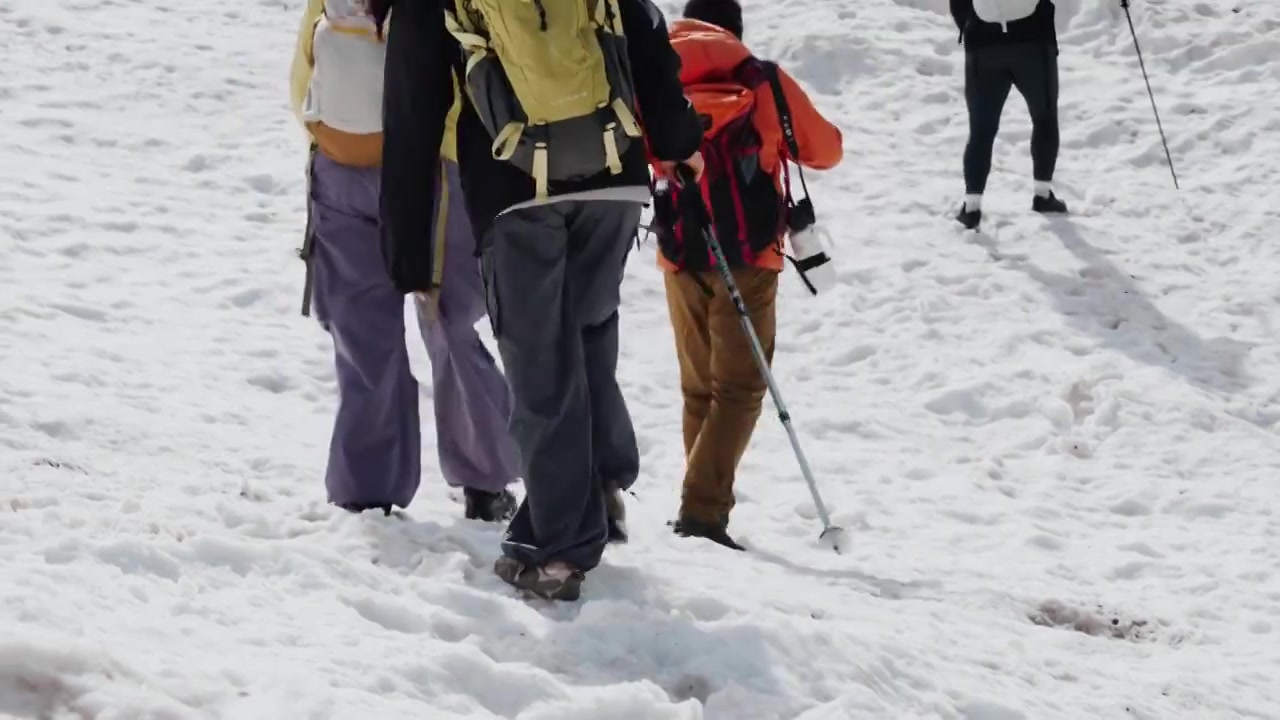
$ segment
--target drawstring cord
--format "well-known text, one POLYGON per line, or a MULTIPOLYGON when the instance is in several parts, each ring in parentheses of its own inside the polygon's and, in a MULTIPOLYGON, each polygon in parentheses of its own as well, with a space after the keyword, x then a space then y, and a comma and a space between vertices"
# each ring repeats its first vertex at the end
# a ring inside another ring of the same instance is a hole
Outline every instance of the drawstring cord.
POLYGON ((548 28, 546 10, 543 4, 542 0, 532 0, 539 14, 540 22, 540 29, 542 32, 546 32, 548 28))

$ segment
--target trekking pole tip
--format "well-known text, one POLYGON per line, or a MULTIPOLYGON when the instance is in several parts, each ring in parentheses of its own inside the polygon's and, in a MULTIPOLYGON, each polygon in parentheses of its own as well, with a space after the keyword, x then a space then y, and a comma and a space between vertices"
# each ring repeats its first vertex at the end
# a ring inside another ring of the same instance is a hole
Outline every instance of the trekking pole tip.
POLYGON ((830 548, 837 554, 843 554, 844 549, 847 547, 846 533, 843 528, 835 526, 831 526, 823 530, 819 538, 819 542, 825 546, 830 548))

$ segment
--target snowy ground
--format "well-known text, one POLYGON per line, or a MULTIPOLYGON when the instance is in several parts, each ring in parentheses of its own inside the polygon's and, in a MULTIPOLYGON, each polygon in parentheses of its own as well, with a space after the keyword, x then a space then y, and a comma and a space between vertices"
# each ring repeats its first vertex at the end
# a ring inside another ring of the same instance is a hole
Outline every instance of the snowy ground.
POLYGON ((813 182, 820 214, 838 234, 843 287, 818 301, 787 279, 777 374, 837 520, 853 532, 847 556, 817 548, 814 513, 779 425, 767 415, 744 465, 734 529, 753 550, 742 555, 667 534, 681 468, 676 367, 651 246, 633 260, 625 288, 625 381, 641 436, 645 473, 631 508, 634 543, 611 551, 575 606, 523 602, 491 575, 499 529, 468 522, 431 469, 407 520, 349 516, 326 507, 320 482, 334 396, 330 349, 318 327, 299 316, 303 144, 285 106, 286 76, 300 0, 245 5, 89 0, 0 0, 0 364, 0 717, 134 719, 554 718, 562 720, 941 718, 975 720, 1280 718, 1280 521, 1274 516, 1280 403, 1276 274, 1280 264, 1280 8, 1273 2, 1138 0, 1133 10, 1184 191, 1174 194, 1127 28, 1117 0, 1061 0, 1063 149, 1059 184, 1076 217, 1052 222, 1031 215, 1027 115, 1015 94, 1006 113, 982 238, 960 234, 949 221, 965 134, 956 34, 942 0, 751 2, 747 40, 793 69, 846 131, 847 164, 813 182))

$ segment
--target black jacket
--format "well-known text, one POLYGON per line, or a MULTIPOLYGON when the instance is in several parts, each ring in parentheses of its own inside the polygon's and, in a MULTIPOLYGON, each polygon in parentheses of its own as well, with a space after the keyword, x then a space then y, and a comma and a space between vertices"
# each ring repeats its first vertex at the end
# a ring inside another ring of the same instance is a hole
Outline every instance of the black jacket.
POLYGON ((1049 44, 1056 48, 1055 8, 1052 0, 1041 0, 1034 14, 1025 19, 1009 23, 1007 31, 999 24, 983 22, 974 12, 972 0, 950 0, 950 11, 959 31, 966 50, 971 51, 987 46, 1023 43, 1036 43, 1049 44))
MULTIPOLYGON (((447 114, 453 101, 452 73, 461 74, 462 51, 444 24, 444 0, 403 0, 395 4, 392 22, 388 25, 383 108, 384 142, 380 208, 383 257, 394 284, 402 293, 431 290, 433 201, 439 176, 439 151, 447 114)), ((702 140, 701 124, 679 81, 680 60, 670 45, 665 19, 650 0, 617 0, 623 23, 639 110, 650 152, 661 160, 680 161, 697 152, 702 140)), ((459 167, 468 213, 478 240, 487 232, 495 217, 508 207, 534 198, 534 179, 514 165, 492 158, 492 139, 467 100, 465 91, 457 129, 459 167)), ((551 196, 616 186, 649 185, 649 173, 644 143, 632 143, 622 157, 623 172, 615 176, 606 171, 595 177, 576 183, 550 183, 551 196)), ((395 0, 375 2, 375 12, 384 14, 395 0)))

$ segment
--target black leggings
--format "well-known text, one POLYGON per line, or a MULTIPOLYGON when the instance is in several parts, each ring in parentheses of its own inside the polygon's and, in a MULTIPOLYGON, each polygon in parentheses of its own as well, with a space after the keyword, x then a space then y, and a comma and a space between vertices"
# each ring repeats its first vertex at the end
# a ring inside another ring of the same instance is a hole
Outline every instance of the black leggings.
POLYGON ((992 153, 1002 111, 1011 87, 1015 86, 1026 101, 1033 126, 1031 145, 1034 180, 1051 181, 1059 149, 1057 49, 1051 44, 1026 43, 983 47, 966 52, 965 93, 969 119, 969 138, 964 155, 964 171, 967 194, 981 194, 984 190, 991 166, 992 153))

